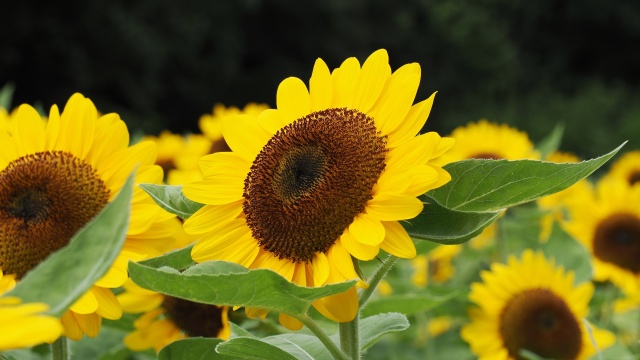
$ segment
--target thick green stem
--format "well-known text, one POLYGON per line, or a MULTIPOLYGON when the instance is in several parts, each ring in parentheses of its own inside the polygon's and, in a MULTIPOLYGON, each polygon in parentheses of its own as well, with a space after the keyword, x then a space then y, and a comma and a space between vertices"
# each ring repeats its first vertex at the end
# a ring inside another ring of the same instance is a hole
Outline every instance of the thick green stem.
POLYGON ((338 347, 323 330, 319 327, 315 321, 305 314, 296 318, 304 324, 309 330, 313 332, 329 351, 335 359, 344 360, 349 360, 349 357, 342 352, 338 347))
POLYGON ((359 307, 362 308, 366 303, 379 283, 385 276, 386 274, 396 262, 398 258, 389 254, 382 262, 379 268, 373 273, 369 282, 369 287, 361 292, 359 298, 359 307))
POLYGON ((64 336, 60 336, 51 346, 52 356, 53 360, 67 360, 71 359, 71 352, 69 347, 69 343, 68 339, 64 336))
POLYGON ((351 322, 339 323, 340 344, 342 351, 348 355, 352 360, 360 360, 359 316, 359 311, 351 322))

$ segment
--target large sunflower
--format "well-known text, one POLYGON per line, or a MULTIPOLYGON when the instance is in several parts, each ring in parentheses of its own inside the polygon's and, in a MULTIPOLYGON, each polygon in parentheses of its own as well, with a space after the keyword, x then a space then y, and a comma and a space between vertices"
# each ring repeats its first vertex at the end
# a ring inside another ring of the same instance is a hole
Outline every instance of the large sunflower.
POLYGON ((594 280, 601 281, 611 281, 628 293, 640 292, 640 186, 630 186, 626 180, 618 178, 607 177, 597 182, 595 191, 583 191, 569 208, 569 219, 565 224, 566 230, 584 245, 592 255, 594 266, 594 280))
MULTIPOLYGON (((206 205, 185 222, 186 232, 206 234, 194 247, 191 255, 196 262, 218 259, 236 262, 248 268, 270 268, 300 286, 319 286, 357 278, 351 256, 361 260, 372 260, 381 249, 399 257, 412 258, 416 253, 413 242, 398 221, 413 218, 422 211, 423 203, 416 197, 449 181, 450 175, 437 166, 428 165, 427 161, 442 155, 454 142, 431 132, 416 136, 424 124, 431 108, 433 97, 412 106, 420 79, 420 66, 415 63, 406 65, 391 73, 386 50, 377 50, 361 66, 356 58, 350 58, 332 72, 320 58, 316 61, 308 89, 300 79, 291 77, 281 83, 277 92, 277 108, 264 111, 258 116, 227 117, 223 123, 224 138, 232 150, 203 157, 200 164, 205 180, 184 185, 184 193, 188 198, 206 205)), ((357 312, 357 292, 354 287, 344 293, 317 300, 313 306, 332 321, 343 322, 352 320, 357 312)), ((281 315, 280 322, 291 329, 301 327, 300 323, 281 315)), ((265 315, 259 309, 250 315, 265 315)))
MULTIPOLYGON (((127 127, 116 113, 99 116, 93 103, 79 94, 74 94, 67 103, 61 115, 53 105, 47 124, 30 105, 19 106, 13 136, 0 131, 0 269, 6 274, 14 274, 18 280, 53 252, 65 246, 69 240, 116 196, 130 173, 137 167, 136 183, 160 183, 162 178, 162 169, 154 165, 155 145, 150 142, 142 142, 130 147, 127 127)), ((127 263, 129 259, 138 260, 157 255, 174 245, 172 236, 181 225, 176 218, 160 209, 146 193, 136 187, 132 200, 130 221, 124 246, 109 271, 62 316, 66 336, 72 339, 80 339, 84 333, 92 337, 97 335, 102 318, 115 319, 121 317, 121 308, 111 289, 121 286, 127 278, 127 263)))
POLYGON ((510 256, 507 264, 494 263, 491 267, 491 271, 483 271, 481 275, 483 283, 473 283, 469 297, 478 307, 470 310, 471 323, 464 325, 461 331, 462 338, 469 343, 473 352, 482 360, 521 359, 521 350, 528 350, 544 358, 555 359, 587 359, 599 349, 603 350, 615 342, 614 334, 587 324, 585 319, 589 310, 588 305, 594 291, 593 283, 587 282, 574 286, 574 273, 555 266, 554 260, 547 260, 542 253, 525 250, 520 261, 514 256, 510 256))
POLYGON ((165 346, 175 341, 189 337, 217 337, 225 340, 229 338, 231 333, 228 318, 228 308, 192 302, 187 300, 172 297, 141 288, 131 281, 127 281, 124 285, 124 291, 117 296, 125 313, 142 314, 134 323, 134 330, 124 338, 124 343, 130 350, 141 351, 151 348, 158 352, 165 346))

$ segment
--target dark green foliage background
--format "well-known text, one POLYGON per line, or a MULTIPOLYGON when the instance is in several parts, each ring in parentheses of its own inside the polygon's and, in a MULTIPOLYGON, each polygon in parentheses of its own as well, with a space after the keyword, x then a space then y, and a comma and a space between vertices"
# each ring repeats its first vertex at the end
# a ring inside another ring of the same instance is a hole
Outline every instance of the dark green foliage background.
POLYGON ((63 104, 75 90, 93 99, 102 112, 118 111, 133 130, 154 134, 165 128, 176 132, 197 130, 197 119, 217 102, 241 106, 250 101, 265 102, 275 106, 276 85, 288 75, 309 79, 314 60, 321 56, 332 69, 349 55, 362 59, 378 48, 388 48, 393 69, 407 62, 420 62, 424 71, 418 99, 425 99, 432 91, 439 91, 427 128, 447 134, 456 126, 483 118, 512 124, 528 132, 535 142, 544 137, 558 121, 567 124, 562 149, 573 151, 585 159, 597 156, 630 139, 625 151, 640 147, 640 2, 633 0, 608 1, 582 0, 517 2, 508 0, 362 0, 288 1, 280 0, 196 1, 140 0, 38 2, 32 0, 4 2, 0 34, 0 85, 10 81, 16 86, 14 105, 25 102, 42 105, 47 110, 52 103, 63 104))

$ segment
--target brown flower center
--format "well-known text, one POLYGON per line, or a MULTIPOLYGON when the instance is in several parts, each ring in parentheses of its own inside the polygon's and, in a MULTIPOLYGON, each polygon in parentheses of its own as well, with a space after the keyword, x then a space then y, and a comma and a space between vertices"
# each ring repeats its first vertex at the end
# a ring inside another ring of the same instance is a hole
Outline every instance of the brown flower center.
POLYGON ((317 252, 326 252, 365 207, 366 202, 372 198, 371 191, 385 167, 386 137, 380 136, 372 118, 355 110, 339 109, 330 109, 310 114, 284 127, 271 138, 256 158, 245 181, 243 209, 253 235, 264 249, 273 253, 280 258, 285 258, 295 262, 309 262, 317 252))
POLYGON ((516 359, 522 359, 519 352, 526 349, 544 358, 557 359, 575 359, 580 352, 582 344, 582 335, 579 323, 563 299, 548 289, 528 289, 514 296, 504 308, 500 318, 500 330, 505 346, 511 356, 516 359))
POLYGON ((74 234, 98 214, 107 203, 109 198, 109 191, 94 169, 83 161, 69 153, 60 151, 46 151, 24 156, 11 162, 0 174, 0 268, 6 274, 16 274, 19 279, 28 271, 37 265, 53 252, 65 246, 74 234))
POLYGON ((630 185, 635 185, 635 184, 640 182, 640 170, 635 170, 637 171, 633 171, 629 176, 628 181, 630 185))
POLYGON ((166 315, 178 327, 190 337, 218 337, 220 332, 224 328, 223 319, 223 311, 227 311, 222 307, 194 302, 165 295, 163 305, 166 310, 166 315))
POLYGON ((599 223, 596 229, 593 241, 593 250, 596 257, 603 261, 615 264, 620 267, 636 273, 640 273, 640 218, 633 214, 619 213, 610 216, 599 223))

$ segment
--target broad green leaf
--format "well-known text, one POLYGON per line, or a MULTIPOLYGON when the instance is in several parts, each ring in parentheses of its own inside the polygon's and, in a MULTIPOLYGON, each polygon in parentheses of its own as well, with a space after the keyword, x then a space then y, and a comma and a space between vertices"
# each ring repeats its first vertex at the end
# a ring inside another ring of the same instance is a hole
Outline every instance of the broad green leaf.
POLYGON ((168 212, 176 215, 183 219, 188 219, 191 215, 204 206, 204 205, 193 201, 185 197, 182 191, 182 185, 175 186, 171 185, 143 184, 139 184, 138 186, 148 193, 159 206, 168 212))
MULTIPOLYGON (((311 360, 318 359, 331 359, 332 357, 329 351, 316 336, 296 333, 287 333, 263 338, 262 340, 285 351, 293 356, 297 359, 311 360)), ((331 337, 335 344, 339 346, 339 341, 336 335, 331 337)))
POLYGON ((360 320, 360 336, 361 342, 360 346, 363 351, 371 347, 383 336, 387 334, 406 330, 410 325, 406 317, 401 313, 390 313, 380 314, 364 318, 360 320))
POLYGON ((129 262, 129 272, 132 280, 142 287, 165 294, 197 302, 210 304, 232 306, 241 306, 265 309, 285 313, 291 315, 303 315, 315 300, 330 295, 346 291, 355 284, 355 280, 313 288, 302 287, 290 282, 275 272, 267 269, 261 269, 249 270, 237 264, 223 261, 210 261, 193 266, 181 273, 174 269, 166 267, 155 268, 139 263, 129 262))
POLYGON ((24 277, 8 295, 21 298, 23 302, 44 302, 50 306, 49 314, 59 316, 106 273, 119 253, 125 240, 128 226, 134 177, 131 174, 120 192, 112 202, 106 205, 104 209, 72 238, 67 246, 52 254, 24 277))
POLYGON ((369 316, 377 314, 393 312, 400 312, 407 315, 424 312, 430 309, 443 304, 457 295, 457 291, 446 294, 423 293, 418 293, 391 295, 369 300, 361 311, 362 316, 369 316))
POLYGON ((439 188, 429 191, 426 195, 442 206, 454 210, 464 212, 477 212, 498 211, 502 209, 531 201, 563 190, 592 173, 618 152, 626 142, 609 153, 597 158, 577 163, 555 163, 533 160, 504 160, 472 159, 451 163, 444 166, 453 178, 450 182, 439 188))
POLYGON ((11 111, 12 107, 12 102, 13 94, 15 89, 15 85, 13 83, 9 82, 8 81, 0 90, 0 108, 3 108, 7 110, 7 111, 11 111))
POLYGON ((402 224, 412 238, 450 245, 463 243, 478 235, 489 225, 499 217, 502 211, 495 211, 479 213, 454 211, 440 205, 426 196, 421 197, 424 204, 423 210, 417 217, 402 223, 402 224))
POLYGON ((221 343, 216 347, 216 351, 220 354, 243 359, 268 360, 296 360, 297 358, 280 348, 259 339, 248 337, 238 337, 221 343))
POLYGON ((150 259, 140 262, 140 263, 153 268, 158 268, 166 266, 175 269, 182 270, 187 268, 195 264, 195 263, 191 257, 191 250, 194 245, 189 245, 184 248, 167 253, 167 254, 150 259))
POLYGON ((556 265, 561 265, 567 270, 575 272, 575 282, 578 284, 592 280, 593 273, 591 257, 585 248, 564 231, 557 223, 555 223, 550 237, 541 247, 547 258, 555 258, 556 265))
POLYGON ((216 338, 208 338, 194 337, 176 341, 164 347, 158 354, 157 359, 160 360, 210 360, 208 359, 219 360, 235 359, 237 358, 218 354, 215 350, 217 345, 223 342, 223 340, 216 338))
POLYGON ((561 141, 564 133, 564 124, 558 123, 548 135, 544 138, 536 145, 536 149, 540 152, 540 158, 544 159, 551 153, 557 150, 560 146, 561 141))

